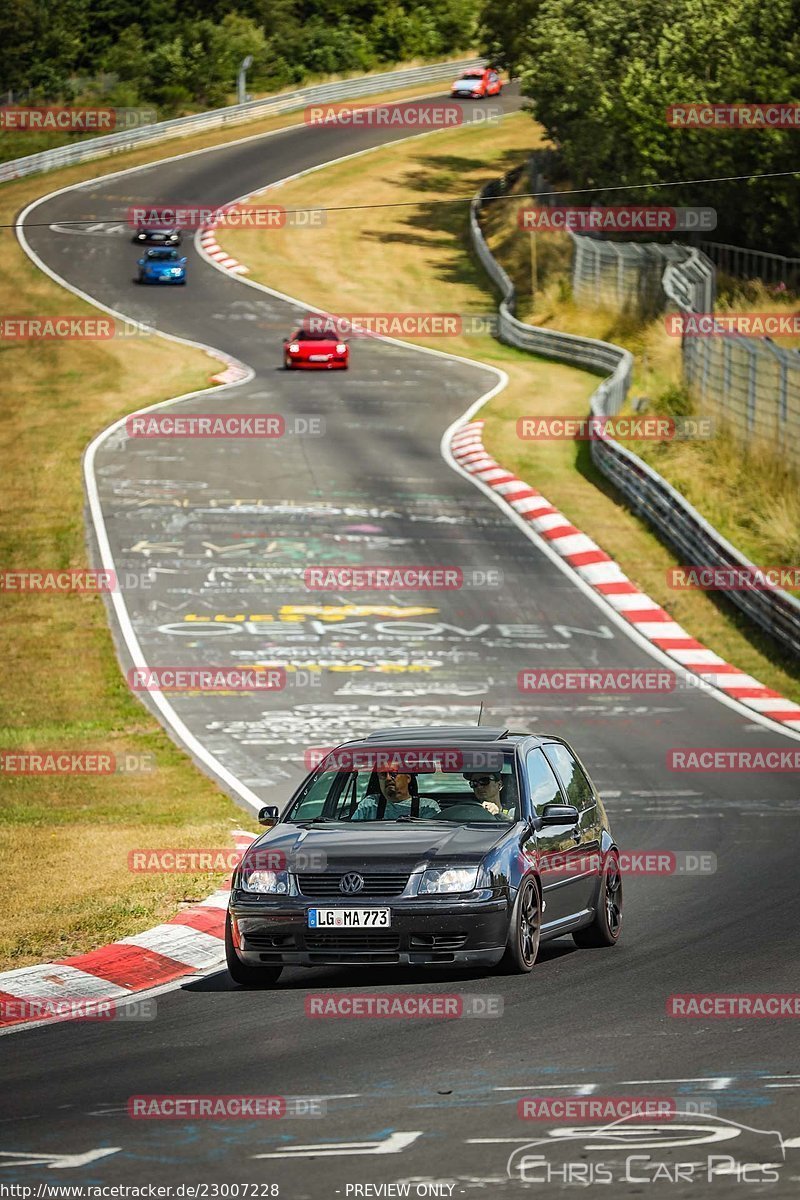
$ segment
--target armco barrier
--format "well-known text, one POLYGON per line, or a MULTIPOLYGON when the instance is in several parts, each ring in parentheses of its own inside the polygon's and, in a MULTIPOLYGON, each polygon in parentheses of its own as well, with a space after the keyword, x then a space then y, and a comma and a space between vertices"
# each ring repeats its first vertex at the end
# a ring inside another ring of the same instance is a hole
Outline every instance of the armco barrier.
MULTIPOLYGON (((634 511, 647 519, 665 540, 672 544, 686 563, 738 569, 755 569, 752 563, 716 531, 684 497, 642 459, 608 436, 589 442, 593 461, 630 503, 634 511)), ((513 282, 491 253, 480 226, 479 213, 487 195, 498 195, 497 183, 484 189, 470 205, 470 228, 473 247, 480 261, 501 294, 499 309, 499 337, 510 345, 581 368, 608 373, 590 398, 591 413, 598 417, 618 414, 629 389, 634 357, 622 347, 602 341, 528 325, 512 315, 516 300, 513 282)), ((728 598, 794 656, 800 656, 800 602, 784 591, 778 589, 767 591, 731 591, 728 598)))
POLYGON ((307 105, 368 96, 419 84, 449 79, 458 71, 468 67, 481 65, 484 60, 473 58, 367 76, 308 87, 244 103, 95 138, 87 138, 66 146, 59 147, 0 164, 0 182, 86 161, 161 141, 224 127, 234 126, 262 117, 300 110, 307 105))

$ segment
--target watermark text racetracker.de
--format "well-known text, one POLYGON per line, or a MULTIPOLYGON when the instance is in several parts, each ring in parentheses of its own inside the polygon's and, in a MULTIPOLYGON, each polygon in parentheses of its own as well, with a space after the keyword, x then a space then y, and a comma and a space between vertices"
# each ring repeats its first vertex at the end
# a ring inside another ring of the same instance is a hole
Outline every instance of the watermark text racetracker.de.
POLYGON ((242 863, 250 871, 290 871, 294 872, 325 871, 327 864, 327 855, 324 851, 301 848, 287 852, 275 847, 264 846, 253 848, 148 847, 132 849, 128 854, 128 868, 132 873, 165 874, 216 872, 232 872, 242 863))
MULTIPOLYGON (((414 102, 405 101, 400 103, 381 103, 354 105, 345 103, 308 105, 304 111, 304 122, 308 125, 320 127, 381 128, 443 129, 456 127, 464 123, 464 108, 461 104, 444 101, 434 101, 414 102)), ((469 108, 470 123, 497 123, 503 115, 503 107, 499 105, 480 105, 469 108)))
POLYGON ((560 415, 521 416, 517 419, 516 430, 518 439, 529 441, 592 441, 613 438, 631 441, 650 441, 661 442, 711 438, 715 435, 714 421, 711 417, 681 418, 621 414, 616 416, 571 417, 560 415))
POLYGON ((745 566, 720 567, 709 564, 695 565, 668 568, 666 574, 667 585, 674 590, 727 591, 763 591, 800 588, 800 566, 745 566))
POLYGON ((277 439, 288 435, 303 436, 324 436, 326 429, 325 419, 317 415, 299 413, 290 415, 254 413, 217 413, 195 414, 150 413, 129 416, 126 420, 126 433, 129 438, 268 439, 277 439))
POLYGON ((0 107, 0 130, 4 132, 49 133, 55 132, 84 133, 108 133, 127 130, 155 123, 159 117, 155 108, 132 108, 61 106, 26 106, 4 105, 0 107))
POLYGON ((287 209, 280 205, 246 205, 236 204, 219 206, 210 203, 173 202, 157 205, 141 203, 130 206, 127 211, 127 224, 133 231, 150 230, 172 231, 177 230, 238 229, 275 231, 287 228, 320 229, 327 224, 327 212, 324 208, 287 209))
POLYGON ((723 313, 707 312, 703 313, 670 313, 665 316, 664 323, 667 334, 672 337, 724 337, 737 336, 761 338, 797 337, 800 333, 800 314, 791 312, 731 312, 723 313))
POLYGON ((281 1119, 288 1117, 325 1117, 328 1103, 323 1097, 302 1096, 223 1094, 141 1094, 128 1097, 127 1116, 135 1120, 221 1120, 281 1119))
POLYGON ((503 996, 484 994, 462 994, 386 993, 378 994, 337 992, 307 995, 305 999, 305 1013, 308 1018, 348 1020, 353 1019, 429 1019, 498 1018, 503 1016, 503 996))
POLYGON ((503 586, 504 577, 502 570, 495 568, 466 568, 438 565, 409 565, 386 566, 358 565, 309 567, 304 570, 304 586, 310 591, 399 591, 456 590, 481 587, 498 588, 503 586))
POLYGON ((708 678, 687 672, 681 676, 668 669, 650 668, 636 669, 632 668, 567 667, 546 669, 526 668, 519 671, 517 679, 518 690, 523 693, 546 694, 554 693, 643 694, 712 690, 716 677, 708 678))
POLYGON ((667 768, 672 771, 709 772, 800 772, 800 749, 757 747, 681 747, 670 749, 667 753, 667 768))
POLYGON ((42 776, 67 775, 80 776, 124 774, 149 774, 158 769, 154 753, 120 753, 103 750, 79 750, 49 747, 37 750, 0 750, 0 776, 42 776))
POLYGON ((495 335, 499 327, 497 313, 467 313, 432 311, 362 311, 358 312, 309 314, 302 319, 301 327, 309 336, 324 338, 449 337, 495 335))
POLYGON ((527 206, 518 210, 518 228, 527 232, 557 233, 565 231, 619 233, 659 233, 681 231, 713 231, 717 225, 717 212, 711 208, 656 206, 576 206, 555 204, 547 206, 527 206))
POLYGON ((0 341, 68 341, 107 340, 115 338, 149 337, 156 331, 146 322, 116 320, 109 317, 54 316, 46 315, 12 316, 0 316, 0 341))
POLYGON ((771 102, 727 103, 690 102, 670 105, 666 108, 666 121, 671 127, 704 130, 719 130, 800 129, 800 104, 776 101, 771 102))
POLYGON ((0 997, 0 1024, 4 1025, 25 1022, 50 1020, 55 1021, 83 1021, 94 1022, 117 1021, 154 1021, 157 1016, 157 1001, 153 996, 119 1002, 113 1000, 78 998, 66 996, 51 997, 15 995, 0 997))
POLYGON ((118 572, 104 569, 80 568, 56 569, 30 568, 0 571, 0 594, 23 593, 62 594, 94 594, 152 588, 157 577, 151 570, 118 572))

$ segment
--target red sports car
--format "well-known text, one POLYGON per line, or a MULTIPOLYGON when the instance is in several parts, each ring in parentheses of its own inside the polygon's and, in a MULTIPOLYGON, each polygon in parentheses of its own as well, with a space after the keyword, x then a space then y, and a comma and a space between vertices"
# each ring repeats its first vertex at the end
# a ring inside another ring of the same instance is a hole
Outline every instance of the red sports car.
POLYGON ((458 99, 473 98, 482 98, 501 94, 503 85, 498 70, 492 67, 467 69, 461 77, 454 82, 451 89, 451 96, 458 99))
POLYGON ((330 335, 312 333, 299 328, 284 343, 284 364, 286 369, 347 369, 349 364, 349 348, 346 343, 330 335))

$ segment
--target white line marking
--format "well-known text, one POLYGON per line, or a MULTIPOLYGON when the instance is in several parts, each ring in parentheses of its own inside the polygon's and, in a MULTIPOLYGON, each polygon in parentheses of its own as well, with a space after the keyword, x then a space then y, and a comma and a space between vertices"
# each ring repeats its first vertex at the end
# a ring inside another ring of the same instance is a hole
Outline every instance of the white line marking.
POLYGON ((35 1152, 20 1152, 0 1151, 0 1158, 12 1160, 0 1163, 0 1167, 18 1167, 23 1166, 46 1165, 50 1169, 67 1169, 86 1165, 97 1160, 121 1152, 121 1146, 111 1148, 100 1148, 79 1154, 39 1154, 35 1152))
POLYGON ((572 1090, 579 1096, 585 1096, 593 1094, 597 1090, 598 1084, 553 1084, 541 1082, 523 1086, 501 1086, 493 1088, 494 1091, 504 1092, 517 1091, 527 1091, 536 1092, 554 1090, 572 1090))
POLYGON ((619 1081, 619 1086, 632 1085, 650 1085, 684 1083, 706 1083, 710 1085, 707 1090, 722 1090, 728 1087, 735 1081, 736 1077, 696 1077, 698 1078, 656 1079, 634 1080, 619 1081))
POLYGON ((280 1151, 258 1154, 250 1157, 257 1159, 292 1158, 310 1156, 372 1155, 397 1153, 405 1149, 422 1136, 422 1130, 413 1132, 394 1132, 382 1141, 374 1141, 343 1143, 325 1143, 289 1146, 280 1151))

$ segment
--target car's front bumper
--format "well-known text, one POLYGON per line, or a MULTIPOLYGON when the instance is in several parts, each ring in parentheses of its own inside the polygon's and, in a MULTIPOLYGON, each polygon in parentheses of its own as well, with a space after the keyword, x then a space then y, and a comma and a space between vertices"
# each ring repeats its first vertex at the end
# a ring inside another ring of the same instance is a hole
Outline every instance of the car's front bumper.
POLYGON ((320 370, 345 369, 348 367, 348 357, 331 359, 323 362, 312 362, 307 359, 303 359, 298 357, 287 356, 287 361, 292 369, 320 370))
POLYGON ((353 907, 390 907, 392 921, 391 928, 362 930, 308 928, 307 910, 316 907, 347 907, 335 901, 294 897, 256 898, 239 890, 232 894, 230 908, 240 959, 250 966, 276 964, 310 966, 339 964, 356 965, 392 964, 409 965, 491 965, 499 961, 506 947, 510 914, 509 898, 493 896, 483 900, 440 897, 363 900, 353 907))

